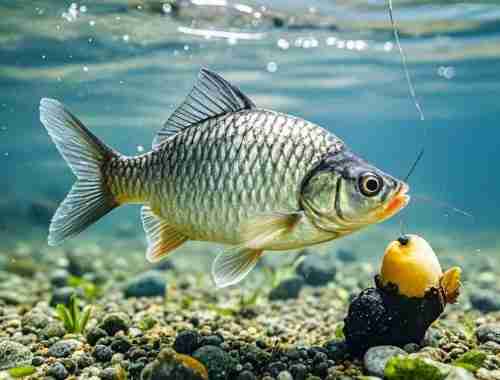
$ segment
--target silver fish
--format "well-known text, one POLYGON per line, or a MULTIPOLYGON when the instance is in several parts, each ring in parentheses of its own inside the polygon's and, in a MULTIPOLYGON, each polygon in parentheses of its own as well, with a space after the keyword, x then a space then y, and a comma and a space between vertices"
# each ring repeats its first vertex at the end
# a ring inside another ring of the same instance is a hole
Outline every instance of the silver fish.
POLYGON ((143 204, 141 215, 148 243, 146 258, 154 263, 188 240, 209 241, 229 244, 229 248, 217 256, 212 267, 214 282, 219 287, 229 286, 242 280, 256 264, 264 251, 277 251, 305 247, 338 238, 391 217, 409 202, 408 186, 358 157, 338 138, 321 127, 297 117, 259 108, 243 93, 216 73, 202 69, 193 88, 185 100, 170 117, 154 139, 152 151, 138 156, 127 157, 106 146, 56 100, 42 99, 40 105, 40 119, 58 149, 76 176, 77 181, 54 215, 50 226, 48 242, 53 246, 77 234, 113 209, 124 204, 137 203, 143 204))

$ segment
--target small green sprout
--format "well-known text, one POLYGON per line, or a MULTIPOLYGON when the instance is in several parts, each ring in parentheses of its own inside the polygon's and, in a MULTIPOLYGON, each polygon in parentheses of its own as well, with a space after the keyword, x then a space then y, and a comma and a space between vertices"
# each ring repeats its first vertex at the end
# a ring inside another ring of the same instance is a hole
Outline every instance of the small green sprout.
POLYGON ((384 377, 389 380, 444 380, 448 374, 442 372, 439 368, 419 358, 413 358, 397 356, 389 360, 385 368, 384 377))
POLYGON ((139 321, 138 326, 143 332, 150 330, 157 324, 157 320, 152 317, 148 315, 146 315, 139 321))
POLYGON ((103 289, 99 286, 92 282, 84 278, 76 276, 70 276, 68 282, 69 286, 76 288, 80 288, 83 292, 85 298, 91 301, 95 301, 98 298, 103 294, 103 289))
POLYGON ((67 306, 63 304, 58 304, 56 307, 56 311, 60 320, 63 322, 64 327, 68 333, 73 333, 80 334, 84 332, 92 311, 92 306, 88 305, 81 311, 80 311, 78 298, 74 295, 72 295, 67 306))
POLYGON ((483 364, 486 359, 487 355, 483 352, 478 350, 470 350, 455 360, 452 364, 463 368, 467 370, 472 372, 476 372, 483 364))
POLYGON ((25 366, 21 367, 18 367, 12 368, 8 370, 9 375, 14 378, 21 378, 29 376, 35 373, 36 372, 36 368, 32 366, 25 366))

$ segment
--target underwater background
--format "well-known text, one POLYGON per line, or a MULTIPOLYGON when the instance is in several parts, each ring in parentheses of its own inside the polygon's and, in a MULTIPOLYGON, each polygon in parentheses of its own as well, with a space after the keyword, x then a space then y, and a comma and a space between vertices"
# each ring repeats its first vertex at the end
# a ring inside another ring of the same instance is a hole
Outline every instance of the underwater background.
MULTIPOLYGON (((442 340, 429 343, 449 356, 434 360, 448 363, 484 342, 474 328, 499 319, 500 190, 500 1, 395 0, 394 14, 418 99, 426 116, 421 122, 410 94, 384 0, 277 0, 273 1, 227 0, 90 0, 79 2, 42 0, 24 1, 0 0, 0 316, 0 370, 16 366, 11 363, 35 365, 31 376, 120 378, 111 354, 124 354, 122 367, 131 378, 139 378, 144 367, 156 360, 161 344, 174 344, 177 332, 196 327, 202 336, 233 342, 260 342, 257 349, 270 353, 262 367, 244 358, 242 346, 223 347, 224 352, 238 350, 242 365, 220 372, 209 368, 210 379, 237 379, 246 369, 260 379, 289 371, 298 380, 301 372, 290 369, 295 359, 281 359, 288 367, 273 366, 275 342, 311 347, 342 335, 339 331, 350 300, 366 286, 372 286, 386 245, 403 231, 423 235, 442 260, 443 266, 460 265, 464 270, 465 293, 443 324, 442 340), (211 243, 187 243, 167 261, 153 267, 144 258, 146 245, 138 207, 128 206, 115 211, 75 238, 55 248, 46 245, 50 218, 75 179, 39 121, 38 105, 42 96, 61 100, 99 139, 124 154, 133 155, 149 150, 156 132, 189 92, 201 67, 208 67, 233 82, 260 107, 289 113, 321 125, 345 141, 355 152, 391 175, 404 179, 422 146, 426 152, 409 180, 412 198, 408 207, 392 219, 342 239, 307 249, 326 262, 307 264, 327 271, 290 289, 293 300, 274 304, 270 293, 283 278, 294 280, 301 273, 293 254, 274 255, 239 288, 217 293, 210 280, 210 263, 222 247, 211 243), (55 305, 66 302, 75 289, 84 305, 95 305, 88 330, 98 335, 76 339, 68 355, 42 350, 62 340, 65 332, 56 322, 55 305), (112 347, 115 323, 122 324, 133 347, 147 352, 136 357, 128 349, 98 352, 97 345, 112 347), (92 345, 91 364, 73 367, 61 360, 64 370, 46 358, 77 357, 84 344, 92 345), (14 341, 30 347, 23 360, 4 359, 3 343, 14 341), (108 314, 125 313, 129 319, 104 321, 108 314), (144 338, 151 347, 136 343, 144 338), (29 318, 40 317, 38 325, 29 318)), ((380 375, 355 362, 347 362, 330 377, 312 363, 304 373, 322 378, 355 378, 364 374, 380 375)), ((479 378, 494 379, 500 367, 500 338, 494 353, 479 370, 479 378)), ((335 345, 325 348, 330 368, 345 359, 335 345)), ((317 352, 307 352, 313 362, 317 352)))

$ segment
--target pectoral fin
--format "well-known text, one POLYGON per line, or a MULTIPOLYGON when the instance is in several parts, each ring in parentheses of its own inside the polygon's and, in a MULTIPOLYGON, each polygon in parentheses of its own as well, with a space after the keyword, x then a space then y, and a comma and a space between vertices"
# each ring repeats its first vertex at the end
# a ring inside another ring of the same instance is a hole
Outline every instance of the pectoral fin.
POLYGON ((243 228, 242 234, 244 243, 226 250, 219 254, 214 261, 212 267, 212 273, 215 284, 219 288, 223 288, 237 283, 244 279, 248 274, 254 268, 262 254, 264 247, 283 234, 291 231, 300 219, 302 213, 273 213, 259 216, 250 220, 243 228))
POLYGON ((143 206, 141 210, 141 216, 144 230, 145 230, 148 246, 146 256, 147 260, 151 262, 156 262, 167 256, 169 252, 173 250, 184 243, 188 238, 171 226, 164 220, 155 215, 149 206, 143 206))

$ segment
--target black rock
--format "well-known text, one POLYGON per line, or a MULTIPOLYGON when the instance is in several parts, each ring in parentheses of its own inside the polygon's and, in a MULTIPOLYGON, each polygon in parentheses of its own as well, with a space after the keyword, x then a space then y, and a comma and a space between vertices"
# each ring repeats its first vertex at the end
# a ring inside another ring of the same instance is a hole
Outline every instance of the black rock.
MULTIPOLYGON (((201 374, 197 372, 197 368, 192 368, 180 360, 172 350, 162 350, 155 361, 145 367, 141 374, 141 380, 205 380, 201 374)), ((130 366, 129 371, 130 373, 130 366)))
POLYGON ((146 272, 130 280, 127 284, 125 288, 124 293, 126 298, 135 297, 150 297, 165 296, 166 289, 167 283, 164 275, 161 271, 151 270, 153 271, 146 272))
POLYGON ((46 339, 57 337, 61 338, 62 337, 66 334, 66 330, 61 322, 57 321, 58 322, 50 322, 41 332, 41 336, 46 339))
POLYGON ((68 265, 67 269, 70 274, 78 277, 82 277, 86 273, 95 271, 94 267, 94 263, 91 257, 74 251, 69 251, 65 253, 68 260, 68 265))
POLYGON ((210 335, 201 337, 199 342, 199 346, 206 346, 210 345, 215 346, 221 346, 224 341, 223 337, 222 336, 217 334, 218 335, 210 335))
POLYGON ((111 367, 103 369, 100 374, 100 378, 103 380, 118 380, 118 374, 116 368, 111 367))
POLYGON ((271 301, 278 300, 297 299, 299 295, 302 288, 304 284, 304 279, 299 276, 294 276, 294 277, 286 279, 279 283, 276 287, 272 289, 269 295, 269 298, 271 301))
POLYGON ((80 288, 76 289, 71 287, 62 287, 53 289, 51 298, 50 302, 50 306, 54 307, 59 304, 68 305, 72 296, 74 295, 81 298, 83 297, 83 292, 80 288))
POLYGON ((69 374, 67 370, 63 364, 59 362, 56 362, 49 367, 47 371, 47 375, 51 376, 58 380, 63 380, 67 378, 69 374))
POLYGON ((495 343, 500 344, 500 323, 493 323, 489 324, 486 324, 479 327, 476 331, 476 336, 479 342, 482 343, 488 342, 490 341, 495 343))
POLYGON ((471 292, 470 297, 470 301, 472 306, 476 309, 485 313, 500 311, 500 299, 498 296, 498 292, 484 289, 476 288, 471 292))
POLYGON ((130 321, 127 315, 123 313, 118 312, 109 314, 104 318, 99 327, 106 331, 108 335, 113 336, 119 331, 127 332, 130 324, 130 321))
POLYGON ((173 347, 176 352, 183 354, 187 354, 189 355, 197 349, 200 345, 200 337, 199 333, 195 330, 187 330, 179 333, 175 339, 173 347))
POLYGON ((44 364, 45 362, 45 358, 41 356, 36 356, 32 358, 31 364, 34 366, 40 366, 44 364))
POLYGON ((356 256, 354 252, 350 250, 344 249, 341 249, 337 250, 337 257, 340 261, 348 263, 356 261, 356 256))
POLYGON ((112 359, 113 352, 109 347, 102 345, 97 344, 95 347, 94 352, 93 354, 96 360, 100 362, 108 362, 112 359))
POLYGON ((86 354, 80 354, 76 360, 78 369, 81 369, 89 367, 94 364, 94 360, 90 355, 86 354))
POLYGON ((127 337, 123 336, 115 336, 112 340, 110 347, 112 351, 119 353, 125 353, 130 349, 132 345, 131 344, 127 337))
POLYGON ((92 327, 87 333, 86 338, 88 343, 93 346, 100 340, 98 339, 104 338, 108 336, 107 332, 103 329, 98 327, 92 327))
POLYGON ((64 269, 59 268, 61 269, 56 269, 52 271, 49 278, 51 283, 52 287, 57 288, 64 287, 68 285, 69 276, 70 276, 69 272, 64 269))
POLYGON ((307 368, 304 364, 298 363, 300 364, 293 364, 290 368, 290 372, 292 375, 294 380, 305 380, 307 375, 307 368))
POLYGON ((306 283, 307 284, 313 286, 323 286, 334 280, 337 270, 335 265, 330 256, 322 256, 315 254, 308 254, 305 258, 299 265, 297 268, 297 274, 303 277, 306 283))
POLYGON ((224 380, 228 379, 229 373, 232 369, 234 365, 233 359, 230 356, 230 355, 217 346, 212 346, 203 346, 198 349, 194 352, 192 356, 206 366, 208 371, 210 380, 224 380))
POLYGON ((277 377, 280 372, 286 370, 287 368, 286 364, 280 361, 277 362, 269 363, 268 370, 273 377, 277 377))
POLYGON ((430 289, 423 298, 410 298, 397 294, 397 289, 384 289, 381 287, 364 289, 350 304, 347 317, 345 318, 344 333, 349 350, 355 355, 361 355, 372 346, 391 345, 401 347, 409 343, 415 343, 420 344, 429 326, 437 319, 444 309, 444 303, 441 295, 437 289, 430 289))
POLYGON ((238 376, 236 380, 257 380, 257 378, 254 373, 248 370, 243 370, 238 376))
POLYGON ((341 361, 348 359, 350 355, 349 352, 348 346, 345 341, 333 340, 326 343, 324 347, 327 351, 328 358, 336 362, 341 361))
POLYGON ((58 358, 62 358, 70 356, 77 348, 80 344, 78 341, 69 339, 67 340, 62 340, 57 342, 50 347, 48 351, 49 356, 58 358))

